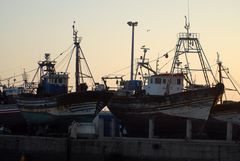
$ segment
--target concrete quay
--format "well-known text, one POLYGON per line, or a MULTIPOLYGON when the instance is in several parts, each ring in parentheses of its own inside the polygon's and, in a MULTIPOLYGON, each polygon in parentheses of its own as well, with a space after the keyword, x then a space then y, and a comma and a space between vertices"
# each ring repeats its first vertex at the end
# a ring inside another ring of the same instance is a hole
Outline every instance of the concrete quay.
POLYGON ((197 140, 182 140, 172 139, 136 138, 114 137, 109 137, 93 139, 80 139, 60 138, 46 137, 24 136, 20 136, 0 135, 0 161, 16 161, 20 160, 21 156, 25 155, 26 161, 77 161, 81 160, 86 161, 151 161, 159 160, 164 161, 240 161, 240 144, 235 142, 223 141, 197 140))

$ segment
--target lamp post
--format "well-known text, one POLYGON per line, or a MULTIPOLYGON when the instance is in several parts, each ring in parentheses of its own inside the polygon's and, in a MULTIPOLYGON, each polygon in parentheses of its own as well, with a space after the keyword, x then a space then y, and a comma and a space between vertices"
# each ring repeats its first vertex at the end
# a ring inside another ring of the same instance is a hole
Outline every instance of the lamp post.
POLYGON ((130 76, 130 80, 133 80, 133 74, 134 60, 134 27, 138 25, 138 22, 134 22, 131 21, 127 22, 128 25, 132 27, 132 41, 131 56, 131 67, 130 76))

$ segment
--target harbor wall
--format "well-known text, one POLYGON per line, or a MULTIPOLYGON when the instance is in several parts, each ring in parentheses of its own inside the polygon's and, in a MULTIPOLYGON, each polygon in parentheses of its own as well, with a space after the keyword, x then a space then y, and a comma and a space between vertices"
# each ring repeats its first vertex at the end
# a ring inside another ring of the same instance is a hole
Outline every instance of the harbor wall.
POLYGON ((235 142, 199 140, 187 140, 165 139, 149 139, 116 137, 114 138, 80 139, 60 138, 43 137, 21 136, 14 136, 0 135, 0 161, 18 161, 24 154, 27 161, 81 161, 79 160, 88 161, 141 161, 139 160, 154 161, 156 160, 167 161, 240 161, 240 144, 235 142))

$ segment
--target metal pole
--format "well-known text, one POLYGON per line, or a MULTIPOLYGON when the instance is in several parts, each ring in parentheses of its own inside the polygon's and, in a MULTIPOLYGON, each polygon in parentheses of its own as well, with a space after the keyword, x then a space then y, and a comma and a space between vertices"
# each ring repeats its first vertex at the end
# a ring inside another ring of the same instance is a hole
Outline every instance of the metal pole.
POLYGON ((128 25, 132 27, 132 39, 131 54, 131 67, 130 76, 130 80, 133 80, 133 75, 134 61, 134 27, 137 26, 138 22, 132 22, 131 21, 127 22, 128 25))
POLYGON ((132 42, 131 55, 131 76, 130 74, 131 78, 129 79, 133 80, 133 74, 134 60, 134 25, 132 25, 132 42))
POLYGON ((76 83, 75 81, 76 88, 76 92, 79 92, 79 43, 77 42, 75 42, 76 50, 76 71, 75 75, 76 79, 75 78, 76 83))
POLYGON ((80 60, 79 55, 79 49, 80 47, 77 34, 78 32, 79 31, 75 30, 75 20, 74 23, 72 27, 73 27, 73 38, 76 51, 76 65, 75 69, 76 67, 75 71, 76 69, 75 74, 75 78, 76 92, 79 92, 79 58, 80 60))

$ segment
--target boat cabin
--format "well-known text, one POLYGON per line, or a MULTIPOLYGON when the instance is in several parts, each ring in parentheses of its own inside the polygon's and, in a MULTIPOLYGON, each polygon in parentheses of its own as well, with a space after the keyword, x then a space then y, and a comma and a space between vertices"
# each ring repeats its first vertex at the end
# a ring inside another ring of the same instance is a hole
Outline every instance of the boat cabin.
POLYGON ((41 95, 45 95, 49 96, 67 93, 68 91, 68 73, 66 72, 56 72, 55 67, 55 61, 51 61, 50 59, 50 55, 51 54, 47 53, 45 55, 45 60, 43 61, 39 61, 40 73, 40 82, 38 86, 37 93, 37 94, 41 95))
POLYGON ((66 93, 68 92, 68 74, 66 73, 56 73, 52 74, 43 76, 40 84, 39 85, 38 90, 38 94, 49 95, 54 95, 66 93))
POLYGON ((169 87, 169 94, 172 94, 182 92, 184 87, 183 88, 183 83, 184 75, 181 73, 172 74, 166 73, 161 73, 161 74, 149 76, 147 85, 144 86, 144 90, 145 90, 147 95, 165 95, 166 91, 167 84, 170 79, 171 79, 171 81, 169 87))
POLYGON ((3 88, 3 94, 4 92, 6 96, 16 96, 25 92, 24 88, 22 87, 6 87, 8 88, 3 88))

